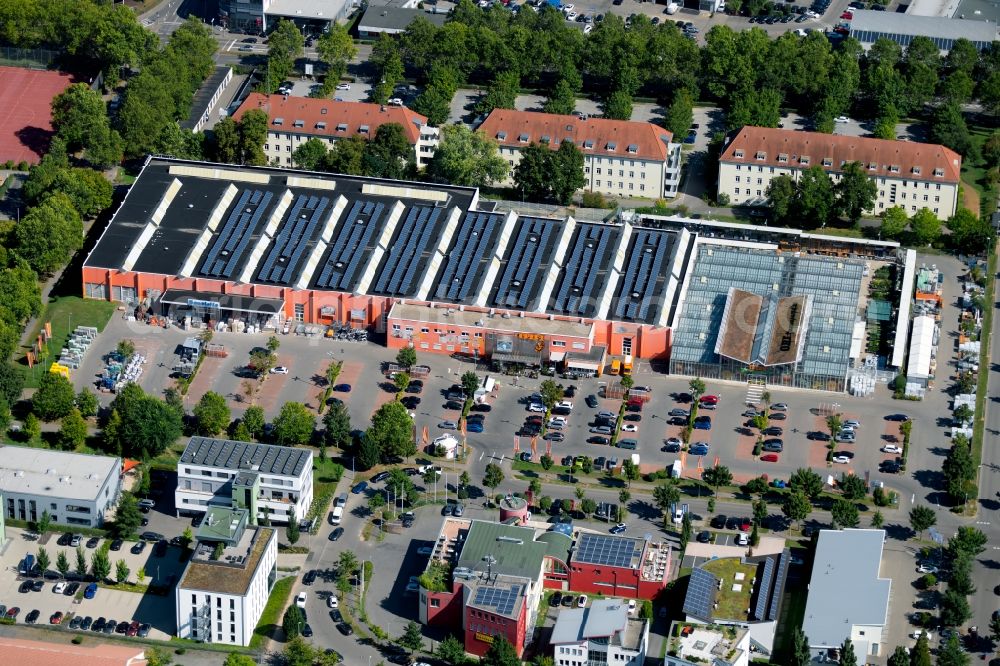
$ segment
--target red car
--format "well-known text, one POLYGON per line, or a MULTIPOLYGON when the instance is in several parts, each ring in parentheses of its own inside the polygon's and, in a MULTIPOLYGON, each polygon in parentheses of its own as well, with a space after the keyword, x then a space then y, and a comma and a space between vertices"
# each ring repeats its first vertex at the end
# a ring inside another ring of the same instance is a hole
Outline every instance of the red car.
POLYGON ((850 11, 846 11, 839 17, 842 19, 848 20, 852 20, 853 19, 853 15, 850 11))
POLYGON ((773 462, 775 463, 779 461, 779 455, 775 453, 768 453, 761 456, 759 460, 766 462, 773 462))
POLYGON ((127 636, 136 636, 139 630, 141 623, 137 620, 133 620, 130 624, 127 630, 127 636))
POLYGON ((50 624, 55 625, 61 624, 63 617, 63 612, 57 611, 50 616, 50 624))
POLYGON ((719 402, 719 397, 715 395, 703 395, 700 399, 701 404, 713 405, 717 405, 719 402))
POLYGON ((741 519, 740 530, 744 532, 749 532, 751 529, 751 522, 749 518, 745 517, 741 519))

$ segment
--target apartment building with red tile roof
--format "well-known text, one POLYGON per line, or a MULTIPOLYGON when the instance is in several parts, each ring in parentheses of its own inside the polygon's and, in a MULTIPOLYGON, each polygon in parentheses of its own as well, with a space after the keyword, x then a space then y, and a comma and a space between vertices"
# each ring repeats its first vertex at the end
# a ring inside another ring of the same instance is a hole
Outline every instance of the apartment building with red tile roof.
POLYGON ((670 131, 648 122, 627 121, 504 109, 495 109, 478 128, 499 144, 500 153, 509 162, 510 170, 505 184, 512 184, 513 170, 519 161, 521 150, 532 144, 548 144, 554 151, 565 141, 572 141, 584 154, 585 189, 611 196, 630 198, 671 198, 676 196, 679 183, 681 147, 670 131))
POLYGON ((733 205, 766 205, 767 188, 772 178, 786 174, 797 180, 805 169, 819 165, 834 181, 838 180, 845 164, 859 162, 864 170, 875 182, 878 188, 874 208, 867 213, 876 215, 893 206, 901 206, 909 216, 926 207, 942 219, 950 217, 956 211, 962 156, 943 145, 747 126, 731 135, 720 156, 718 193, 727 195, 733 205))
POLYGON ((268 113, 268 140, 263 149, 269 161, 283 167, 292 167, 292 154, 298 146, 311 138, 317 138, 331 145, 341 138, 357 135, 372 139, 381 125, 394 122, 402 126, 409 142, 413 145, 418 166, 424 166, 432 156, 438 143, 438 129, 427 125, 427 118, 403 106, 341 101, 325 99, 251 93, 232 116, 237 121, 250 110, 259 109, 268 113))

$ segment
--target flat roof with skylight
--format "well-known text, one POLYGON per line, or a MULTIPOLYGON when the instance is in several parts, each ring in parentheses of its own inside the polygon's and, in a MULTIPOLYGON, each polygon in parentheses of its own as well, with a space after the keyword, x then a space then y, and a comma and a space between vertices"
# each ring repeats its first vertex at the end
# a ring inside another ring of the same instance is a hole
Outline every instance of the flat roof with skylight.
MULTIPOLYGON (((122 465, 120 458, 17 446, 4 446, 0 458, 0 491, 6 494, 49 496, 70 499, 95 501, 109 477, 117 473, 122 465)), ((111 493, 117 492, 117 488, 112 488, 111 493)))

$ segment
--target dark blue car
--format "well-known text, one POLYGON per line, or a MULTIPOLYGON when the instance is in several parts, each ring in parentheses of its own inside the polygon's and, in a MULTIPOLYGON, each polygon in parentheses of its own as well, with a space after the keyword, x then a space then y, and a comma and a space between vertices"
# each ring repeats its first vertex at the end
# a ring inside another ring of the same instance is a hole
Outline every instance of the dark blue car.
POLYGON ((359 483, 352 487, 351 492, 354 494, 360 494, 364 492, 368 487, 368 483, 364 481, 359 482, 359 483))
POLYGON ((695 429, 706 430, 710 430, 712 426, 711 417, 707 416, 699 416, 694 420, 693 427, 695 429))

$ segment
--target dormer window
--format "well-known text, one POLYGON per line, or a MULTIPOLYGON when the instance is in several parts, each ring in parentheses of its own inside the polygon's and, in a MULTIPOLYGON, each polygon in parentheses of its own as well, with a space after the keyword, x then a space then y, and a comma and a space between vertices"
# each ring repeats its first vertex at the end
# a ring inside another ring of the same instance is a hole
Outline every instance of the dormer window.
POLYGON ((592 140, 585 140, 583 144, 584 149, 587 150, 592 150, 594 147, 594 141, 592 140))
POLYGON ((778 162, 781 163, 787 163, 788 161, 788 154, 782 153, 781 152, 778 156, 778 162))
POLYGON ((282 126, 284 121, 282 117, 276 117, 272 122, 273 125, 278 126, 282 126))
POLYGON ((518 141, 522 143, 528 143, 530 138, 528 134, 527 133, 523 133, 518 136, 518 141))
POLYGON ((320 112, 322 116, 327 114, 327 110, 326 108, 322 108, 320 112))
POLYGON ((562 141, 562 143, 570 143, 570 144, 574 143, 573 139, 570 137, 564 137, 562 141))
POLYGON ((349 126, 345 123, 339 123, 336 128, 337 133, 338 132, 343 132, 347 131, 348 127, 349 126))
POLYGON ((877 170, 878 166, 876 162, 870 162, 868 165, 868 170, 872 171, 877 170))
POLYGON ((911 172, 916 175, 920 175, 921 173, 921 167, 917 166, 913 166, 915 167, 912 167, 911 172))
POLYGON ((831 167, 833 162, 831 158, 827 157, 822 159, 822 166, 825 167, 831 167))
POLYGON ((614 142, 608 142, 606 145, 606 150, 610 152, 614 152, 617 148, 617 144, 614 142))
POLYGON ((327 125, 326 122, 322 121, 318 121, 315 125, 316 129, 323 130, 325 130, 327 125))
POLYGON ((548 135, 542 135, 540 140, 542 144, 546 144, 550 143, 550 136, 548 135))
POLYGON ((569 124, 568 123, 565 127, 565 130, 568 132, 572 132, 573 130, 573 125, 569 124))
POLYGON ((755 155, 755 159, 760 160, 762 160, 761 161, 766 159, 766 152, 762 151, 757 151, 755 155))
POLYGON ((361 125, 359 129, 359 132, 365 134, 369 133, 370 129, 370 125, 361 125))
POLYGON ((297 119, 293 121, 293 126, 296 127, 304 127, 304 120, 298 119, 297 119))
POLYGON ((900 166, 898 165, 890 165, 889 168, 890 173, 893 173, 898 174, 900 171, 900 166))
POLYGON ((627 146, 627 152, 631 154, 637 154, 638 150, 638 145, 636 144, 631 144, 627 146))
POLYGON ((933 171, 933 175, 936 177, 943 177, 944 173, 944 172, 943 168, 935 168, 933 171))
POLYGON ((800 156, 799 160, 800 164, 805 165, 809 165, 810 163, 810 156, 808 156, 802 155, 804 156, 800 156))
POLYGON ((502 141, 506 140, 507 136, 507 132, 505 131, 499 131, 497 134, 497 140, 502 141))
POLYGON ((743 159, 744 157, 744 151, 742 150, 735 150, 733 154, 735 159, 743 159))

